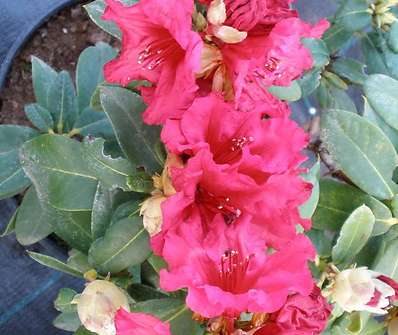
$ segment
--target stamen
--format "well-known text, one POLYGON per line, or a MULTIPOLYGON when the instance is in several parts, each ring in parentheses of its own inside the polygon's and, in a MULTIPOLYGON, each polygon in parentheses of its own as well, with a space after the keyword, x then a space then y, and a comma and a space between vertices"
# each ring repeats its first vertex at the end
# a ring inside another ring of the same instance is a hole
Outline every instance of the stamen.
POLYGON ((166 38, 161 40, 153 42, 149 44, 138 54, 137 63, 142 66, 142 69, 147 70, 152 70, 156 68, 163 63, 170 54, 175 51, 175 45, 172 38, 166 38))
POLYGON ((207 191, 202 188, 198 188, 196 197, 196 201, 200 203, 203 206, 210 211, 214 213, 219 213, 223 215, 226 224, 229 225, 233 223, 236 219, 240 217, 242 213, 240 209, 235 207, 231 203, 231 199, 228 197, 217 196, 212 193, 207 191))
POLYGON ((237 138, 233 138, 232 141, 232 145, 231 150, 234 152, 238 150, 242 150, 242 148, 246 145, 251 143, 254 142, 254 138, 251 136, 245 137, 247 136, 242 136, 244 137, 237 138))
POLYGON ((274 57, 270 57, 266 63, 265 63, 264 67, 267 71, 271 72, 275 72, 279 67, 279 65, 280 61, 276 58, 274 57))
POLYGON ((234 293, 239 293, 245 287, 242 284, 248 268, 250 260, 252 256, 248 256, 244 257, 236 250, 230 249, 223 254, 221 258, 219 274, 220 286, 223 290, 234 293))

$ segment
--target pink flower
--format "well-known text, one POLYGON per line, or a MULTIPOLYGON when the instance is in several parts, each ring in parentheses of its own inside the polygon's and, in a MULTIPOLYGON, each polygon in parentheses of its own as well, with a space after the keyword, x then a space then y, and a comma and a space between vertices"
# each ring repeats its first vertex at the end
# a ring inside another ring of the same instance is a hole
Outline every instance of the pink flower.
POLYGON ((297 79, 305 70, 309 70, 312 66, 313 60, 310 52, 301 42, 301 38, 320 38, 324 32, 329 26, 329 22, 325 20, 320 21, 317 25, 312 26, 304 22, 298 18, 288 18, 277 23, 270 32, 265 47, 265 56, 258 60, 252 63, 249 75, 250 79, 257 82, 261 86, 266 86, 275 85, 286 86, 290 84, 292 80, 297 79))
POLYGON ((169 117, 179 116, 191 103, 197 89, 195 81, 195 74, 200 64, 200 57, 202 42, 199 34, 192 31, 192 23, 193 1, 187 0, 173 0, 169 1, 149 0, 143 0, 131 7, 126 7, 116 0, 106 0, 107 5, 103 19, 114 21, 122 31, 122 50, 120 56, 106 65, 104 70, 107 81, 126 85, 133 80, 147 80, 153 83, 152 87, 142 88, 143 96, 149 105, 144 115, 145 122, 152 124, 160 124, 169 117))
POLYGON ((214 218, 211 230, 202 242, 193 243, 182 235, 168 234, 169 245, 175 246, 172 250, 165 250, 164 256, 167 261, 179 259, 177 263, 169 263, 169 271, 162 270, 160 274, 161 287, 168 292, 183 288, 188 288, 187 305, 194 311, 205 317, 214 317, 222 315, 236 318, 242 311, 272 313, 280 309, 286 301, 289 294, 294 293, 308 295, 311 291, 313 285, 311 275, 306 263, 316 255, 310 241, 303 235, 297 236, 279 250, 272 253, 266 251, 263 241, 257 234, 258 230, 247 221, 235 226, 226 227, 223 218, 219 215, 214 218))
POLYGON ((170 328, 169 324, 163 323, 158 319, 148 314, 140 313, 130 313, 124 310, 125 309, 120 309, 117 313, 115 317, 116 333, 118 335, 171 335, 170 328))
POLYGON ((293 295, 288 298, 284 306, 278 311, 270 316, 272 326, 269 325, 254 333, 255 335, 270 334, 268 333, 282 335, 287 333, 308 335, 319 334, 326 328, 329 316, 332 310, 331 305, 328 304, 325 298, 321 294, 319 287, 314 286, 313 290, 310 294, 306 296, 298 294, 293 295), (275 330, 278 329, 278 331, 270 332, 270 328, 275 330))
POLYGON ((232 104, 224 102, 222 98, 215 95, 211 95, 203 98, 197 98, 180 120, 168 120, 162 132, 162 139, 169 151, 177 154, 194 155, 203 148, 208 150, 212 153, 213 159, 217 164, 226 166, 226 168, 236 167, 239 172, 247 175, 261 183, 265 181, 271 173, 282 173, 297 166, 306 159, 301 153, 308 141, 308 137, 298 125, 286 117, 265 119, 262 113, 256 111, 244 113, 235 110, 232 104))

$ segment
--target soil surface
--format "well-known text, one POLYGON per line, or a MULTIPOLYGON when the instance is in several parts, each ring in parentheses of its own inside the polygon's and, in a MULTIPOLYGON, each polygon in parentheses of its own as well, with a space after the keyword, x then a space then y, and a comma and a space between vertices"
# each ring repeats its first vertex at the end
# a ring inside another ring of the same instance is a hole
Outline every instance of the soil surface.
POLYGON ((33 55, 43 60, 57 70, 68 70, 73 77, 79 54, 87 47, 94 44, 99 41, 103 41, 111 44, 117 47, 117 41, 99 28, 91 21, 81 4, 72 7, 66 8, 57 15, 53 17, 34 33, 14 60, 4 87, 0 93, 0 124, 14 124, 29 125, 29 122, 25 116, 24 111, 24 105, 35 101, 32 85, 31 76, 31 56, 33 55))

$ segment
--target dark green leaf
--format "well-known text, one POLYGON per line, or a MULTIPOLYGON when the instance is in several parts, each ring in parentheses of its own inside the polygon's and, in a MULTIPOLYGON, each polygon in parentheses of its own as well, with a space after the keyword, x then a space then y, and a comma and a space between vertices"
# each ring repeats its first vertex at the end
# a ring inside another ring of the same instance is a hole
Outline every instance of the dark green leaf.
POLYGON ((159 273, 161 269, 167 268, 167 265, 165 261, 160 257, 153 254, 147 259, 148 262, 153 268, 157 273, 159 273))
POLYGON ((302 98, 306 97, 313 93, 316 90, 320 83, 321 73, 321 71, 317 69, 314 69, 310 71, 305 73, 302 78, 299 79, 298 82, 301 88, 302 94, 302 98))
POLYGON ((169 298, 169 296, 155 288, 146 285, 138 284, 133 284, 128 288, 128 292, 131 297, 136 301, 138 302, 143 301, 154 299, 160 299, 169 298))
POLYGON ((97 239, 92 245, 89 251, 89 261, 102 273, 117 273, 133 265, 141 263, 150 255, 149 238, 148 234, 142 224, 142 218, 135 216, 125 218, 112 224, 107 230, 104 237, 97 239))
POLYGON ((358 186, 366 192, 381 199, 391 199, 397 190, 397 186, 392 182, 392 174, 398 162, 398 158, 394 148, 389 140, 380 129, 365 119, 353 113, 340 110, 331 110, 323 116, 321 137, 324 144, 332 156, 338 167, 358 186))
POLYGON ((88 166, 93 172, 96 178, 101 181, 102 185, 109 189, 113 189, 120 188, 128 192, 127 178, 135 169, 133 165, 127 160, 123 158, 113 158, 104 153, 104 140, 100 138, 94 139, 89 139, 84 140, 83 146, 83 150, 88 166))
POLYGON ((371 209, 376 219, 375 228, 373 232, 373 236, 379 235, 386 232, 391 226, 394 220, 390 211, 383 203, 352 186, 340 183, 330 179, 322 179, 320 182, 320 197, 317 209, 313 217, 313 226, 318 229, 326 230, 338 231, 349 216, 356 208, 364 204, 371 209))
POLYGON ((333 62, 332 66, 332 70, 338 75, 348 80, 353 83, 360 85, 366 80, 367 76, 364 70, 366 65, 354 59, 350 58, 340 58, 333 62))
POLYGON ((354 113, 358 113, 356 107, 354 103, 348 94, 343 90, 330 85, 329 88, 329 95, 331 99, 330 102, 329 108, 334 109, 339 109, 347 111, 354 113))
POLYGON ((49 111, 40 105, 38 104, 28 104, 30 105, 25 105, 25 113, 27 117, 32 123, 38 129, 43 132, 48 132, 49 130, 54 128, 54 122, 51 115, 49 111))
POLYGON ((74 125, 74 132, 79 134, 83 136, 88 136, 101 137, 105 139, 114 139, 114 134, 110 123, 105 113, 100 113, 94 110, 90 107, 86 107, 83 111, 78 117, 74 125))
POLYGON ((362 29, 371 23, 371 15, 368 10, 368 4, 367 0, 345 0, 337 13, 336 21, 343 26, 345 30, 353 32, 357 31, 362 29))
POLYGON ((139 172, 132 173, 128 178, 128 179, 127 183, 131 191, 149 194, 154 188, 152 177, 145 172, 143 171, 137 171, 139 172))
POLYGON ((40 200, 50 204, 55 208, 67 211, 74 211, 91 210, 94 196, 97 186, 97 177, 95 176, 85 160, 85 151, 80 143, 66 137, 57 135, 43 135, 35 139, 24 144, 20 151, 21 163, 26 173, 33 181, 40 200))
POLYGON ((94 46, 88 47, 80 54, 77 66, 76 79, 76 83, 79 109, 81 112, 90 105, 90 101, 93 94, 98 85, 99 84, 104 81, 103 68, 105 64, 116 56, 117 52, 109 45, 103 42, 99 42, 94 46))
POLYGON ((92 268, 88 262, 88 256, 78 250, 74 249, 72 249, 69 253, 69 257, 66 264, 82 273, 84 273, 88 271, 92 268))
POLYGON ((78 108, 76 95, 72 80, 68 72, 62 70, 57 76, 56 80, 54 81, 49 90, 48 97, 48 109, 53 118, 56 129, 59 134, 71 130, 78 116, 78 108))
POLYGON ((379 36, 375 33, 371 33, 369 34, 365 34, 362 39, 362 49, 367 67, 367 70, 369 74, 376 73, 382 73, 388 75, 389 71, 388 67, 386 63, 385 56, 382 51, 380 45, 381 41, 379 36))
POLYGON ((19 161, 18 152, 19 149, 25 142, 38 135, 38 132, 28 127, 13 125, 0 125, 0 199, 11 197, 21 192, 30 185, 30 181, 23 171, 19 161))
POLYGON ((272 86, 268 88, 268 91, 273 95, 277 97, 278 99, 288 101, 296 101, 300 99, 302 95, 301 88, 297 81, 293 81, 290 86, 272 86))
POLYGON ((34 92, 36 99, 37 103, 41 105, 44 108, 48 109, 50 105, 48 100, 49 94, 50 89, 57 77, 57 72, 37 57, 32 56, 32 79, 34 92))
POLYGON ((103 187, 99 182, 96 194, 94 198, 93 208, 91 222, 91 232, 94 240, 104 235, 106 230, 109 226, 111 221, 112 213, 112 197, 111 193, 108 189, 103 187))
POLYGON ((43 239, 53 232, 53 222, 55 217, 48 212, 42 209, 39 199, 37 197, 34 187, 31 187, 26 193, 20 206, 18 212, 16 219, 15 227, 16 237, 19 243, 23 245, 28 245, 33 244, 43 239))
POLYGON ((352 260, 366 244, 372 233, 375 222, 375 218, 371 210, 365 205, 363 205, 352 212, 343 225, 341 229, 339 237, 335 245, 332 250, 332 257, 335 264, 340 264, 352 260))
POLYGON ((331 256, 332 246, 333 234, 324 230, 323 230, 312 229, 305 233, 311 240, 313 243, 317 251, 317 254, 322 257, 329 257, 331 256))
POLYGON ((54 306, 57 311, 62 312, 72 312, 76 311, 76 309, 77 305, 71 303, 75 296, 76 296, 77 292, 72 289, 68 288, 61 288, 55 301, 54 302, 54 306))
POLYGON ((330 53, 334 53, 341 49, 348 41, 352 36, 352 32, 346 30, 343 24, 338 22, 338 23, 334 24, 325 32, 323 36, 323 40, 326 44, 330 52, 330 53))
POLYGON ((340 77, 333 73, 328 71, 324 71, 323 73, 323 77, 327 80, 330 86, 341 90, 347 90, 348 88, 348 86, 340 77))
POLYGON ((74 334, 75 335, 98 335, 95 333, 91 332, 83 327, 82 325, 74 334))
POLYGON ((142 118, 142 113, 145 107, 140 97, 136 94, 120 87, 101 87, 101 103, 111 122, 120 146, 130 161, 138 165, 143 165, 152 173, 160 170, 161 166, 156 153, 155 146, 159 139, 159 128, 157 127, 144 125, 142 118))
POLYGON ((41 264, 48 267, 68 274, 79 278, 83 278, 83 273, 75 269, 53 257, 33 252, 28 251, 29 256, 41 264))

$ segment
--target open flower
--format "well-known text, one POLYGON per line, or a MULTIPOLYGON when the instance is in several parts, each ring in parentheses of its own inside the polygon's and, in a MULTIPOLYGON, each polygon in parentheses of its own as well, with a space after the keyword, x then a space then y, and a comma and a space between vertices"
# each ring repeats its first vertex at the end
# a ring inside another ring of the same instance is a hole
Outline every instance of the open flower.
POLYGON ((115 335, 115 329, 114 318, 117 311, 122 308, 129 310, 129 304, 126 294, 114 284, 108 281, 102 280, 97 280, 88 284, 78 299, 77 309, 80 321, 81 321, 85 328, 100 335, 115 335))
POLYGON ((130 313, 122 308, 117 313, 115 317, 116 335, 171 335, 170 328, 170 324, 164 323, 158 319, 148 314, 142 313, 130 313))
POLYGON ((348 312, 359 311, 367 311, 373 313, 382 315, 387 313, 386 309, 391 306, 392 302, 398 299, 398 283, 391 279, 374 271, 370 270, 364 267, 353 269, 347 269, 337 274, 333 285, 331 288, 331 298, 344 310, 348 312))
POLYGON ((187 305, 194 311, 207 318, 223 315, 236 318, 242 311, 272 313, 280 309, 286 301, 289 294, 293 293, 310 294, 313 285, 311 276, 306 262, 314 257, 314 250, 309 240, 303 235, 299 236, 287 243, 285 247, 273 253, 267 253, 262 239, 258 237, 253 225, 248 222, 226 228, 222 217, 218 215, 212 225, 212 229, 201 243, 195 245, 191 241, 187 242, 184 235, 169 234, 167 237, 178 255, 172 255, 165 251, 164 256, 167 261, 172 260, 169 264, 169 271, 162 270, 160 274, 161 287, 168 291, 172 291, 183 288, 188 288, 187 305))
POLYGON ((254 335, 283 335, 287 334, 302 335, 307 335, 320 334, 326 328, 329 316, 332 310, 331 305, 328 304, 325 298, 321 294, 319 287, 314 286, 312 292, 306 296, 298 294, 293 295, 288 298, 284 306, 278 311, 270 316, 269 323, 254 333, 254 335))
POLYGON ((154 86, 141 89, 145 100, 149 105, 144 114, 145 123, 160 124, 169 117, 180 115, 190 104, 197 89, 195 82, 195 72, 199 71, 201 49, 202 43, 199 34, 192 31, 192 23, 193 1, 187 0, 174 0, 170 1, 152 0, 143 0, 131 7, 126 7, 116 0, 106 0, 107 5, 103 18, 114 21, 122 31, 122 48, 120 56, 107 64, 104 69, 106 81, 126 85, 133 80, 149 80, 154 86), (177 94, 170 95, 171 91, 177 94))

